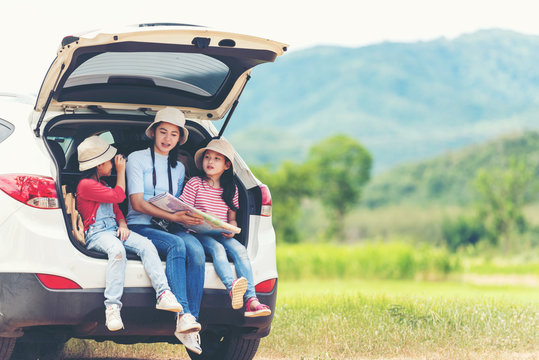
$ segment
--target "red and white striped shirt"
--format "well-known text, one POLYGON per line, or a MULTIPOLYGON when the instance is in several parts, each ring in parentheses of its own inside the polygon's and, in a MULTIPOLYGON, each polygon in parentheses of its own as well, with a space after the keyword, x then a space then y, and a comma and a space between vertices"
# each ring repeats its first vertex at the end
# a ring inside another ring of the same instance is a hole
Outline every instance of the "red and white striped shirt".
MULTIPOLYGON (((228 212, 229 208, 221 197, 223 190, 222 188, 214 188, 209 185, 207 181, 202 179, 199 177, 192 177, 186 184, 180 197, 180 200, 206 213, 212 214, 228 224, 228 212)), ((238 190, 236 186, 234 197, 232 201, 235 207, 239 209, 238 190)))

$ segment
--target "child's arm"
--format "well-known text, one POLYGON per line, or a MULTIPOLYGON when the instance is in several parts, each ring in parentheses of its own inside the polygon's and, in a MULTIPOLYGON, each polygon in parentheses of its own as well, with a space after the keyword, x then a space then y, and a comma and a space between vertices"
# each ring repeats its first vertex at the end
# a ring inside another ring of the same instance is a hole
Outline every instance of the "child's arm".
POLYGON ((127 239, 130 233, 130 231, 127 226, 125 219, 119 219, 118 222, 119 227, 118 228, 117 233, 117 237, 122 241, 128 240, 127 239))
POLYGON ((117 175, 117 179, 116 186, 117 186, 121 187, 124 191, 125 193, 126 184, 125 175, 126 161, 123 155, 116 155, 114 159, 117 175))
MULTIPOLYGON (((236 211, 229 209, 228 212, 228 223, 232 225, 237 227, 236 215, 236 211)), ((222 235, 228 238, 232 238, 235 234, 231 233, 222 233, 222 235)))

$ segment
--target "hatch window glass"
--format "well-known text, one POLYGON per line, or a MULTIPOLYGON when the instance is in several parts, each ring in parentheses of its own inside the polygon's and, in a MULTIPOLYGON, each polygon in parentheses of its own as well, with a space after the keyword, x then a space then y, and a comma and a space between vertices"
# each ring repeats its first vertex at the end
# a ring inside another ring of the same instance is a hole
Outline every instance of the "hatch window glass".
POLYGON ((70 150, 73 139, 70 137, 66 137, 54 136, 52 137, 47 137, 47 140, 52 141, 53 141, 59 144, 65 155, 70 150))
POLYGON ((164 52, 124 52, 120 53, 110 52, 96 55, 83 63, 71 73, 65 84, 66 88, 86 85, 124 83, 128 81, 147 84, 149 86, 165 87, 185 91, 202 96, 213 96, 224 82, 229 72, 228 66, 216 59, 207 55, 199 54, 164 52))
POLYGON ((99 137, 100 137, 105 140, 108 144, 112 145, 115 142, 112 133, 109 131, 107 131, 100 134, 99 133, 99 137))
POLYGON ((0 143, 4 141, 6 139, 13 133, 14 129, 14 125, 5 120, 1 119, 0 120, 0 143))

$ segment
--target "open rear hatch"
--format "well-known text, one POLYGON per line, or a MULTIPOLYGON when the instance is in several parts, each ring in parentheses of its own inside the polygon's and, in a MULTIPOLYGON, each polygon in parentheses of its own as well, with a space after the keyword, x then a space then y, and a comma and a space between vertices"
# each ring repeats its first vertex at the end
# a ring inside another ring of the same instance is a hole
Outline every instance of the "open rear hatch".
POLYGON ((241 93, 253 67, 260 64, 273 61, 287 49, 287 45, 266 39, 212 30, 201 27, 180 25, 158 26, 145 24, 114 31, 96 32, 64 38, 57 54, 42 84, 34 110, 40 115, 35 127, 36 136, 40 136, 40 129, 48 111, 73 111, 84 108, 107 112, 117 110, 157 111, 165 106, 174 106, 185 112, 187 119, 220 120, 228 112, 241 93))

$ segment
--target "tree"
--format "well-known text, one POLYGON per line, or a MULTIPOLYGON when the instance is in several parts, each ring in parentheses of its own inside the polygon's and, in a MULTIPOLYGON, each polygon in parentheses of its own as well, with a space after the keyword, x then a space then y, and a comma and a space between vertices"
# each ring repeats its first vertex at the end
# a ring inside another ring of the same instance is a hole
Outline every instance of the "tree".
POLYGON ((481 197, 481 201, 478 206, 479 215, 483 220, 487 229, 495 243, 499 243, 501 237, 503 244, 504 250, 508 251, 510 247, 511 236, 517 232, 523 232, 526 227, 526 223, 523 213, 523 209, 527 195, 530 190, 534 177, 534 171, 527 167, 525 160, 521 159, 517 161, 514 157, 510 162, 509 167, 505 169, 499 168, 488 171, 481 168, 478 172, 475 181, 475 185, 481 197))
POLYGON ((301 241, 301 234, 298 230, 298 223, 301 213, 301 203, 302 199, 312 194, 311 176, 304 165, 297 164, 290 162, 284 162, 275 172, 271 172, 269 168, 265 167, 252 167, 253 173, 265 184, 269 187, 272 195, 272 204, 273 208, 272 212, 274 228, 275 228, 277 241, 282 241, 292 243, 296 243, 301 241))
POLYGON ((310 150, 307 162, 308 168, 313 175, 314 195, 321 201, 330 221, 329 235, 342 239, 344 218, 351 208, 359 202, 362 188, 369 179, 372 160, 370 153, 354 139, 345 135, 335 135, 324 140, 313 146, 310 150))

